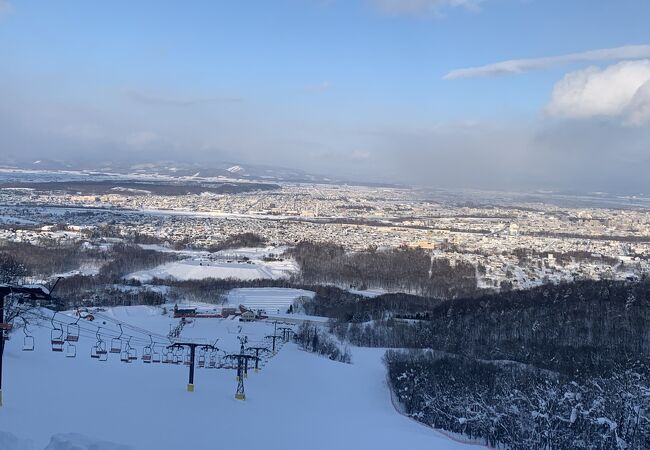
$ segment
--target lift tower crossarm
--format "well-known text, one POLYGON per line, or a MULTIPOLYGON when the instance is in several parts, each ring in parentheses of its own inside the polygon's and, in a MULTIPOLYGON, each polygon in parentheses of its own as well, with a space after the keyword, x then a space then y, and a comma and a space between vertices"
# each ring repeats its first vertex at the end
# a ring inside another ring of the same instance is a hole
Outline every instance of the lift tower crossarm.
POLYGON ((187 390, 189 392, 194 392, 194 377, 195 355, 197 347, 202 348, 206 350, 213 350, 217 351, 219 350, 216 346, 208 344, 191 342, 175 342, 174 344, 167 346, 167 349, 185 348, 186 347, 190 349, 189 379, 188 381, 187 390))

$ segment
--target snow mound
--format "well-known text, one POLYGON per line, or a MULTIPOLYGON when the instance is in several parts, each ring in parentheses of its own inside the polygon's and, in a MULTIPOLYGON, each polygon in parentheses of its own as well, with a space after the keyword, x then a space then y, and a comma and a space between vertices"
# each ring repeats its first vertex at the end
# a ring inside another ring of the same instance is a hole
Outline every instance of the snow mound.
POLYGON ((33 450, 33 444, 29 441, 20 439, 11 433, 0 431, 0 449, 23 450, 33 450))
MULTIPOLYGON (((53 436, 45 450, 136 450, 132 447, 108 442, 104 441, 100 441, 84 435, 75 433, 68 433, 66 434, 57 434, 53 436)), ((10 449, 14 447, 6 447, 10 449)))

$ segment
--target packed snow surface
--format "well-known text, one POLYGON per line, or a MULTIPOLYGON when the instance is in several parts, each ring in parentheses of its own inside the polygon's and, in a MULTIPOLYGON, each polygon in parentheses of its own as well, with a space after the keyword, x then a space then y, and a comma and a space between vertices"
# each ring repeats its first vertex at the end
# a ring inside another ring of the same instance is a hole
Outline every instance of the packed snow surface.
POLYGON ((148 282, 155 278, 183 280, 214 278, 220 279, 231 278, 242 280, 269 279, 285 278, 296 272, 298 268, 295 262, 291 260, 264 260, 265 256, 283 251, 283 248, 245 248, 222 251, 211 253, 204 251, 175 251, 159 246, 148 245, 143 248, 172 252, 189 257, 183 260, 163 264, 152 269, 140 271, 127 275, 127 278, 136 279, 142 282, 148 282))
MULTIPOLYGON (((285 344, 264 366, 260 373, 251 372, 246 381, 246 401, 234 400, 236 385, 234 370, 196 368, 195 393, 186 392, 188 366, 167 364, 145 364, 140 360, 125 364, 113 353, 105 363, 89 357, 96 338, 91 331, 101 325, 106 336, 116 330, 112 320, 120 320, 154 333, 165 334, 179 322, 156 307, 115 307, 97 314, 95 321, 84 323, 75 359, 50 350, 50 330, 45 322, 28 328, 36 343, 34 352, 23 352, 23 330, 14 330, 5 353, 4 406, 0 408, 0 449, 69 450, 161 450, 233 448, 278 449, 411 449, 441 450, 469 448, 401 415, 394 409, 386 383, 381 349, 353 349, 353 365, 343 364, 302 351, 294 343, 285 344)), ((263 344, 265 336, 273 333, 274 325, 267 322, 240 323, 235 319, 197 319, 183 328, 181 339, 199 342, 215 342, 223 351, 234 352, 239 348, 238 336, 248 336, 250 346, 263 344)), ((145 343, 138 343, 139 356, 145 343)))
POLYGON ((292 305, 294 301, 302 297, 314 298, 315 292, 300 289, 280 288, 237 288, 229 291, 227 299, 229 304, 235 306, 242 305, 250 309, 259 310, 263 310, 270 314, 273 313, 284 313, 292 305))

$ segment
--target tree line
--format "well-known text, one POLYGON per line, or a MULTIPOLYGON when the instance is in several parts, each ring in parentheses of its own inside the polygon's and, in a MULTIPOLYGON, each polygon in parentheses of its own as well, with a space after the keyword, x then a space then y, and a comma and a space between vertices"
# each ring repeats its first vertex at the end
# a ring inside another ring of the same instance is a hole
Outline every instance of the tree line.
POLYGON ((313 284, 334 284, 341 287, 361 289, 378 288, 393 291, 398 291, 439 298, 454 298, 475 295, 477 291, 476 269, 473 264, 463 261, 454 263, 442 258, 433 258, 425 249, 404 247, 386 250, 379 250, 373 247, 357 252, 348 252, 340 245, 328 243, 301 242, 286 252, 299 263, 301 281, 313 284))

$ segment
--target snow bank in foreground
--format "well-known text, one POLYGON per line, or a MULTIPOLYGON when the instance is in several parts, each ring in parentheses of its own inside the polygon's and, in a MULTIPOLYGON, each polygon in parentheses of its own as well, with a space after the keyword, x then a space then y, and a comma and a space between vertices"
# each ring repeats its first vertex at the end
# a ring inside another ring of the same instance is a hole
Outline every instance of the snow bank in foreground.
POLYGON ((0 431, 0 449, 13 450, 33 450, 33 444, 29 441, 20 439, 11 433, 0 431))
POLYGON ((76 433, 69 433, 67 434, 59 434, 52 436, 51 440, 45 450, 134 450, 132 447, 101 441, 76 433))
MULTIPOLYGON (((131 447, 99 440, 77 433, 68 433, 66 434, 57 434, 51 437, 50 442, 44 450, 135 450, 131 447)), ((21 439, 11 433, 0 431, 0 450, 35 450, 33 443, 29 440, 21 439)))

